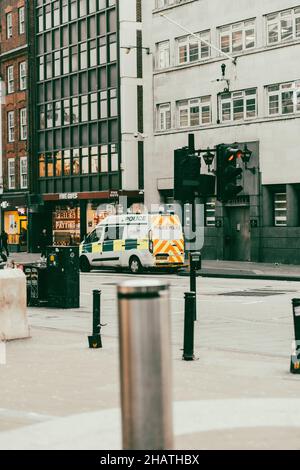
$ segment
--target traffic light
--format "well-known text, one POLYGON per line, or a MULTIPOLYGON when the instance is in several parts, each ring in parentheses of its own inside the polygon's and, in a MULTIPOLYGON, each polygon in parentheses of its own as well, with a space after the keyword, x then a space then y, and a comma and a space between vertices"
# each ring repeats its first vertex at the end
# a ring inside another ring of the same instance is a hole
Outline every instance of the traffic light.
POLYGON ((237 168, 237 163, 238 159, 243 157, 243 152, 234 144, 230 145, 222 144, 217 147, 217 200, 221 202, 226 202, 230 200, 235 198, 243 189, 242 185, 238 185, 237 179, 243 172, 242 168, 237 168))
POLYGON ((183 147, 185 148, 175 150, 174 155, 174 200, 188 201, 193 200, 197 191, 199 187, 200 175, 200 171, 201 167, 200 158, 187 147, 183 147))

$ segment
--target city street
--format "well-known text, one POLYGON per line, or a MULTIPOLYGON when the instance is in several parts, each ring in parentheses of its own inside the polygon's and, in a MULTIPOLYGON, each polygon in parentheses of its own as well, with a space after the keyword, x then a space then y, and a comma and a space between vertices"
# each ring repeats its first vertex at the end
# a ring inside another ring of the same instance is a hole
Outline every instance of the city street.
MULTIPOLYGON (((299 420, 299 377, 289 374, 289 367, 293 329, 291 299, 300 296, 300 284, 295 282, 230 279, 197 278, 198 319, 195 329, 195 353, 198 360, 193 362, 182 362, 184 293, 189 290, 189 278, 167 275, 139 275, 139 279, 156 277, 170 285, 172 312, 172 342, 174 407, 176 447, 180 449, 231 448, 264 449, 277 448, 298 448, 300 435, 299 420)), ((7 365, 0 365, 0 448, 81 448, 118 449, 121 445, 119 390, 118 335, 116 293, 116 284, 133 277, 128 274, 95 271, 81 275, 81 307, 77 310, 58 310, 39 308, 28 308, 32 339, 12 342, 7 345, 7 365), (102 289, 101 322, 106 325, 102 330, 103 350, 89 350, 87 340, 92 328, 92 289, 102 289)))

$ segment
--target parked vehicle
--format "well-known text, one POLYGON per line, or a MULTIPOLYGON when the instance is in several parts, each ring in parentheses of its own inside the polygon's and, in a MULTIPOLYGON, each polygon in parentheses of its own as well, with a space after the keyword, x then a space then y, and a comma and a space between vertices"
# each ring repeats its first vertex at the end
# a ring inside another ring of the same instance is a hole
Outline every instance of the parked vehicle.
POLYGON ((128 268, 135 275, 145 269, 156 268, 165 268, 178 269, 184 265, 184 243, 183 232, 179 217, 171 214, 128 214, 117 216, 109 216, 103 221, 86 237, 80 246, 80 267, 82 272, 89 272, 91 268, 100 267, 128 268))

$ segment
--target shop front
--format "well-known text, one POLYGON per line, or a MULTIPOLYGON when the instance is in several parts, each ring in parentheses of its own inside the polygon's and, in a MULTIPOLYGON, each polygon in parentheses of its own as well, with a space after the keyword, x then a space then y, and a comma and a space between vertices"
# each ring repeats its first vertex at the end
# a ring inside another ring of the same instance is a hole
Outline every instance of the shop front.
POLYGON ((62 194, 44 195, 45 207, 45 222, 41 228, 45 228, 50 235, 51 231, 51 238, 54 245, 61 246, 79 245, 85 235, 92 231, 100 222, 110 215, 121 213, 125 210, 123 206, 124 200, 119 196, 126 196, 126 200, 129 205, 136 203, 141 196, 140 194, 136 193, 125 194, 114 191, 115 192, 91 193, 72 193, 62 194), (51 221, 51 226, 48 222, 51 221))
POLYGON ((2 223, 2 227, 8 235, 8 247, 10 252, 19 252, 21 251, 26 252, 28 248, 28 213, 26 196, 12 198, 3 196, 1 201, 2 223))

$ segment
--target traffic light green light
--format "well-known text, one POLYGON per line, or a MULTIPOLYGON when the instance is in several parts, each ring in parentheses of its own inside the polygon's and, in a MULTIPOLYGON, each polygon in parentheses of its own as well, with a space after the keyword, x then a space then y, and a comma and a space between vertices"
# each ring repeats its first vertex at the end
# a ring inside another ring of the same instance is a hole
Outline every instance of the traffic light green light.
POLYGON ((227 202, 233 199, 243 190, 242 186, 238 184, 237 179, 243 172, 242 168, 237 168, 237 160, 243 157, 243 152, 237 147, 234 144, 230 145, 222 144, 217 147, 217 197, 218 201, 223 202, 227 202))

